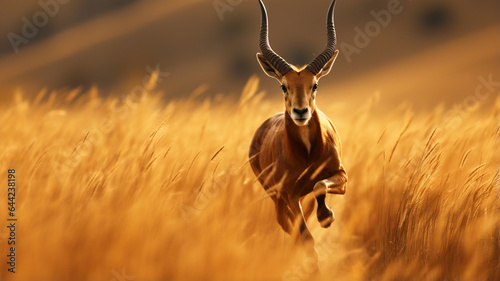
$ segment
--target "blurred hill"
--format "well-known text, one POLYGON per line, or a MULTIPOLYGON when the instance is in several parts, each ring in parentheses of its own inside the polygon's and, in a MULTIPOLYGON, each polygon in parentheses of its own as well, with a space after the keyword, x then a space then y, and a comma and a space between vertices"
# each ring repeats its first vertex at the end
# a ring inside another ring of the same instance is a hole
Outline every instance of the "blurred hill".
MULTIPOLYGON (((170 74, 158 88, 172 98, 188 94, 201 85, 206 84, 208 96, 218 93, 231 94, 238 93, 251 74, 263 75, 255 59, 255 54, 258 50, 258 35, 260 16, 257 1, 145 0, 108 1, 58 0, 0 2, 1 34, 5 35, 0 43, 0 100, 5 102, 10 99, 15 89, 20 89, 27 95, 33 95, 45 87, 51 91, 79 87, 86 89, 95 85, 105 93, 121 94, 142 83, 147 66, 160 66, 160 70, 170 74), (51 5, 54 16, 47 16, 46 24, 41 26, 27 44, 21 44, 16 54, 7 34, 14 33, 21 36, 25 20, 43 22, 43 8, 51 5)), ((440 102, 456 102, 474 93, 479 76, 493 75, 495 81, 500 81, 500 17, 500 2, 496 0, 464 1, 438 0, 409 1, 365 0, 339 1, 336 7, 335 20, 341 53, 332 76, 323 80, 321 88, 332 89, 335 98, 357 101, 378 91, 394 102, 409 101, 418 106, 440 102), (377 16, 384 19, 389 7, 397 7, 398 13, 390 13, 390 19, 376 20, 377 16)), ((292 64, 307 64, 325 45, 325 19, 329 1, 267 0, 266 4, 270 19, 271 46, 292 64)), ((264 78, 262 87, 271 92, 276 88, 276 98, 280 97, 277 82, 264 78)))

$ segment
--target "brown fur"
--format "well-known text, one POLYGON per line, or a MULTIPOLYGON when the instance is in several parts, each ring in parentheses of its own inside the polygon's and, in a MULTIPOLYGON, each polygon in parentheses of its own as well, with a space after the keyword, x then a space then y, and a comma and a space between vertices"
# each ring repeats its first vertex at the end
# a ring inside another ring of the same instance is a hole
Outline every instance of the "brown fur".
POLYGON ((328 118, 320 110, 315 110, 308 125, 311 139, 311 153, 307 152, 298 132, 299 126, 295 125, 287 112, 277 114, 265 121, 257 130, 251 143, 249 155, 251 159, 250 163, 254 172, 266 190, 279 184, 284 174, 287 173, 280 195, 287 201, 293 198, 299 198, 313 191, 314 184, 318 181, 328 178, 341 171, 345 172, 340 160, 341 152, 341 145, 336 129, 328 118), (313 178, 311 176, 325 161, 327 164, 320 173, 313 178), (272 170, 271 165, 275 170, 274 175, 268 175, 272 170))
MULTIPOLYGON (((292 70, 283 75, 261 54, 257 54, 258 61, 266 74, 278 80, 282 86, 285 104, 285 112, 277 114, 265 121, 257 130, 252 141, 249 154, 251 166, 259 181, 275 203, 278 222, 285 232, 291 234, 296 240, 314 246, 314 241, 305 221, 315 207, 311 203, 305 204, 303 209, 300 199, 311 193, 315 197, 318 204, 317 213, 318 220, 322 227, 328 227, 334 220, 333 212, 325 205, 325 193, 344 194, 347 181, 347 175, 341 163, 341 148, 340 139, 333 124, 316 106, 316 101, 317 84, 320 78, 328 74, 338 54, 337 50, 332 57, 318 74, 314 74, 309 70, 292 66, 292 70)), ((314 247, 310 248, 315 256, 314 247)))

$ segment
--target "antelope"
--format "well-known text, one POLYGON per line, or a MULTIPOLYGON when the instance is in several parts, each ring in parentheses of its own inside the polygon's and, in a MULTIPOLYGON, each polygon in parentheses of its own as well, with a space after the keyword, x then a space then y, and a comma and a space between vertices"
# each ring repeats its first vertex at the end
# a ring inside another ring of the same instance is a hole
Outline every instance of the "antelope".
POLYGON ((273 51, 269 43, 267 11, 263 3, 259 0, 261 12, 260 49, 262 53, 257 53, 257 59, 264 72, 270 77, 275 78, 280 83, 285 103, 285 111, 277 114, 264 121, 255 133, 249 149, 250 164, 258 180, 274 202, 278 222, 283 230, 305 244, 309 243, 314 247, 314 240, 306 224, 306 220, 313 211, 314 199, 308 211, 302 209, 301 200, 307 195, 312 193, 317 203, 317 218, 321 226, 325 228, 329 227, 335 219, 333 211, 325 204, 326 194, 345 194, 347 183, 347 174, 341 162, 341 142, 336 129, 328 117, 316 107, 316 97, 319 79, 329 73, 339 52, 336 48, 336 35, 333 20, 334 0, 330 5, 327 18, 327 44, 323 52, 307 65, 300 68, 290 64, 273 51))

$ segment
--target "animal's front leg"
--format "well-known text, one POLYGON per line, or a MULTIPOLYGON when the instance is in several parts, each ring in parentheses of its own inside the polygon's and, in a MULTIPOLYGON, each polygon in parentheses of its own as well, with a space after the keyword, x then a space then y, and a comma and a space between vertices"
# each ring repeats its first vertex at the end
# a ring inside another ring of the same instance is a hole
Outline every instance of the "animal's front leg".
POLYGON ((312 236, 307 226, 305 218, 301 208, 299 198, 292 198, 289 202, 289 206, 295 218, 294 225, 294 232, 292 235, 296 241, 296 242, 300 241, 304 244, 310 244, 314 247, 314 241, 312 236))
POLYGON ((325 228, 329 227, 333 223, 335 219, 333 211, 325 204, 326 193, 337 194, 345 194, 347 183, 347 176, 344 170, 342 169, 330 178, 317 182, 314 187, 313 191, 315 195, 318 205, 317 214, 318 220, 321 226, 325 228))
POLYGON ((314 188, 314 192, 316 196, 323 194, 323 195, 327 193, 334 194, 345 194, 347 185, 347 173, 342 169, 337 172, 331 177, 320 181, 315 184, 314 188))
POLYGON ((290 234, 292 234, 293 225, 292 225, 294 221, 293 216, 288 206, 285 201, 281 198, 272 197, 275 203, 275 206, 277 217, 278 222, 284 231, 290 234))

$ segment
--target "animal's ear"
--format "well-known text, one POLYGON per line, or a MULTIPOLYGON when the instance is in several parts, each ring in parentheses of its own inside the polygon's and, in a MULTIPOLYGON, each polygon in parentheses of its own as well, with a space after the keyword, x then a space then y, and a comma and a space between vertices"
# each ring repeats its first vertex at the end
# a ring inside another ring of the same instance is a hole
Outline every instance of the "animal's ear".
POLYGON ((276 79, 281 82, 282 75, 281 74, 262 54, 258 53, 257 54, 256 56, 259 63, 263 70, 268 76, 276 79))
POLYGON ((322 77, 328 74, 330 71, 338 55, 339 51, 337 50, 336 49, 332 57, 325 65, 322 69, 316 76, 316 77, 318 80, 322 77))

